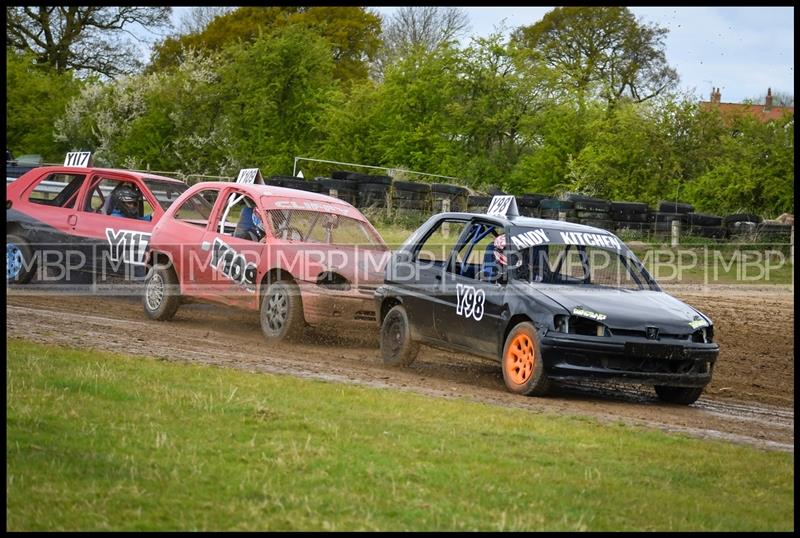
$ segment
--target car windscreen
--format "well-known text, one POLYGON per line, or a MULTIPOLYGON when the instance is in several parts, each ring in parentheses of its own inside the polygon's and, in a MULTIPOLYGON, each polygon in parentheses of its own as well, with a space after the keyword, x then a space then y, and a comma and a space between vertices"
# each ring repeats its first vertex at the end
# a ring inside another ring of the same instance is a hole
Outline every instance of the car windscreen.
POLYGON ((165 181, 149 178, 143 178, 146 185, 156 198, 159 204, 164 210, 168 209, 175 200, 185 191, 190 187, 183 183, 165 181))
POLYGON ((616 237, 610 234, 587 232, 570 232, 541 228, 519 228, 511 227, 510 234, 511 248, 518 252, 509 276, 515 279, 544 284, 592 286, 609 288, 639 290, 659 288, 630 249, 616 237))
POLYGON ((272 209, 267 211, 268 220, 274 237, 284 240, 345 246, 351 246, 385 248, 380 238, 363 221, 333 213, 291 209, 272 209))

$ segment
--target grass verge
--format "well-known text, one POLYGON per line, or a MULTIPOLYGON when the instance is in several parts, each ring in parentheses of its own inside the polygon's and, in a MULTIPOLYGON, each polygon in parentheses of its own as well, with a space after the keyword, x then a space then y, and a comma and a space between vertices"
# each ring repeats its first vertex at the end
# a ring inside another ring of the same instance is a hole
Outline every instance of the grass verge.
POLYGON ((406 393, 100 353, 10 340, 7 346, 7 530, 216 530, 357 529, 412 530, 491 529, 563 530, 793 530, 793 456, 719 442, 705 441, 617 424, 604 426, 592 420, 539 414, 461 401, 442 400, 406 393))

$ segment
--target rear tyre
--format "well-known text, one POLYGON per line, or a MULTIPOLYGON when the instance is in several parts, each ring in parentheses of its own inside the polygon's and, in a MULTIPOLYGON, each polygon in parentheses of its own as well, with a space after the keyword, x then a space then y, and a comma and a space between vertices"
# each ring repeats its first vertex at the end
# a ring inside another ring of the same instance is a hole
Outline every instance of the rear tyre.
POLYGON ((263 297, 260 310, 260 316, 262 331, 267 341, 296 340, 301 337, 305 323, 301 297, 299 288, 295 283, 287 281, 276 281, 269 285, 263 297))
POLYGON ((705 387, 680 387, 660 386, 656 385, 654 388, 659 398, 663 401, 674 404, 689 405, 695 402, 699 398, 705 387))
POLYGON ((545 371, 536 330, 530 322, 524 322, 515 326, 507 336, 502 355, 502 370, 505 383, 510 391, 518 394, 540 396, 546 394, 550 386, 550 381, 545 371))
POLYGON ((24 284, 30 281, 36 269, 35 264, 32 260, 32 250, 27 240, 20 236, 13 234, 7 234, 7 285, 12 284, 24 284))
POLYGON ((409 319, 405 309, 402 305, 395 305, 386 315, 381 326, 381 333, 380 346, 384 364, 392 366, 409 366, 417 357, 419 350, 419 343, 412 340, 409 319))
POLYGON ((171 265, 164 265, 156 264, 150 270, 145 280, 143 302, 144 310, 149 319, 160 321, 167 321, 173 318, 181 302, 180 290, 177 277, 171 265))

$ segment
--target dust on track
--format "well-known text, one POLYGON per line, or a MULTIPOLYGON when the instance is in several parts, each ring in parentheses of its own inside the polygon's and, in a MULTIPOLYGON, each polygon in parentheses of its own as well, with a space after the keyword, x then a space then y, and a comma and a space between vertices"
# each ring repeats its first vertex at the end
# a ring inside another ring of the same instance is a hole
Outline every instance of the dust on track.
POLYGON ((7 337, 189 362, 378 387, 387 387, 439 397, 466 399, 492 405, 520 408, 535 412, 577 416, 591 416, 603 422, 622 422, 700 437, 754 445, 762 448, 793 452, 794 434, 793 295, 784 288, 755 289, 726 287, 710 291, 691 287, 666 290, 711 316, 715 321, 715 337, 722 349, 710 384, 699 401, 689 407, 660 403, 651 388, 583 382, 558 384, 549 398, 528 398, 507 393, 498 363, 471 356, 423 347, 413 366, 401 370, 384 366, 380 358, 376 329, 306 328, 302 344, 267 344, 261 334, 257 313, 209 304, 183 304, 172 322, 147 321, 137 297, 59 294, 55 296, 34 286, 11 288, 7 300, 7 337))

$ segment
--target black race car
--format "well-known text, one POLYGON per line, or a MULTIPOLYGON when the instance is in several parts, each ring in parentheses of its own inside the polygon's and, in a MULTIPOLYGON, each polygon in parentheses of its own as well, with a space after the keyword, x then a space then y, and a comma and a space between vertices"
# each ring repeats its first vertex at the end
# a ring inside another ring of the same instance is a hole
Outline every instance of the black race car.
POLYGON ((545 395, 551 380, 589 378, 653 385, 662 401, 687 405, 695 402, 711 379, 719 347, 713 340, 713 323, 707 316, 662 291, 635 255, 619 238, 607 231, 578 224, 517 216, 515 200, 493 200, 488 214, 442 213, 429 218, 393 255, 386 269, 384 285, 375 292, 381 330, 381 350, 385 364, 408 365, 416 358, 420 343, 500 360, 506 385, 511 392, 528 395, 545 395))

